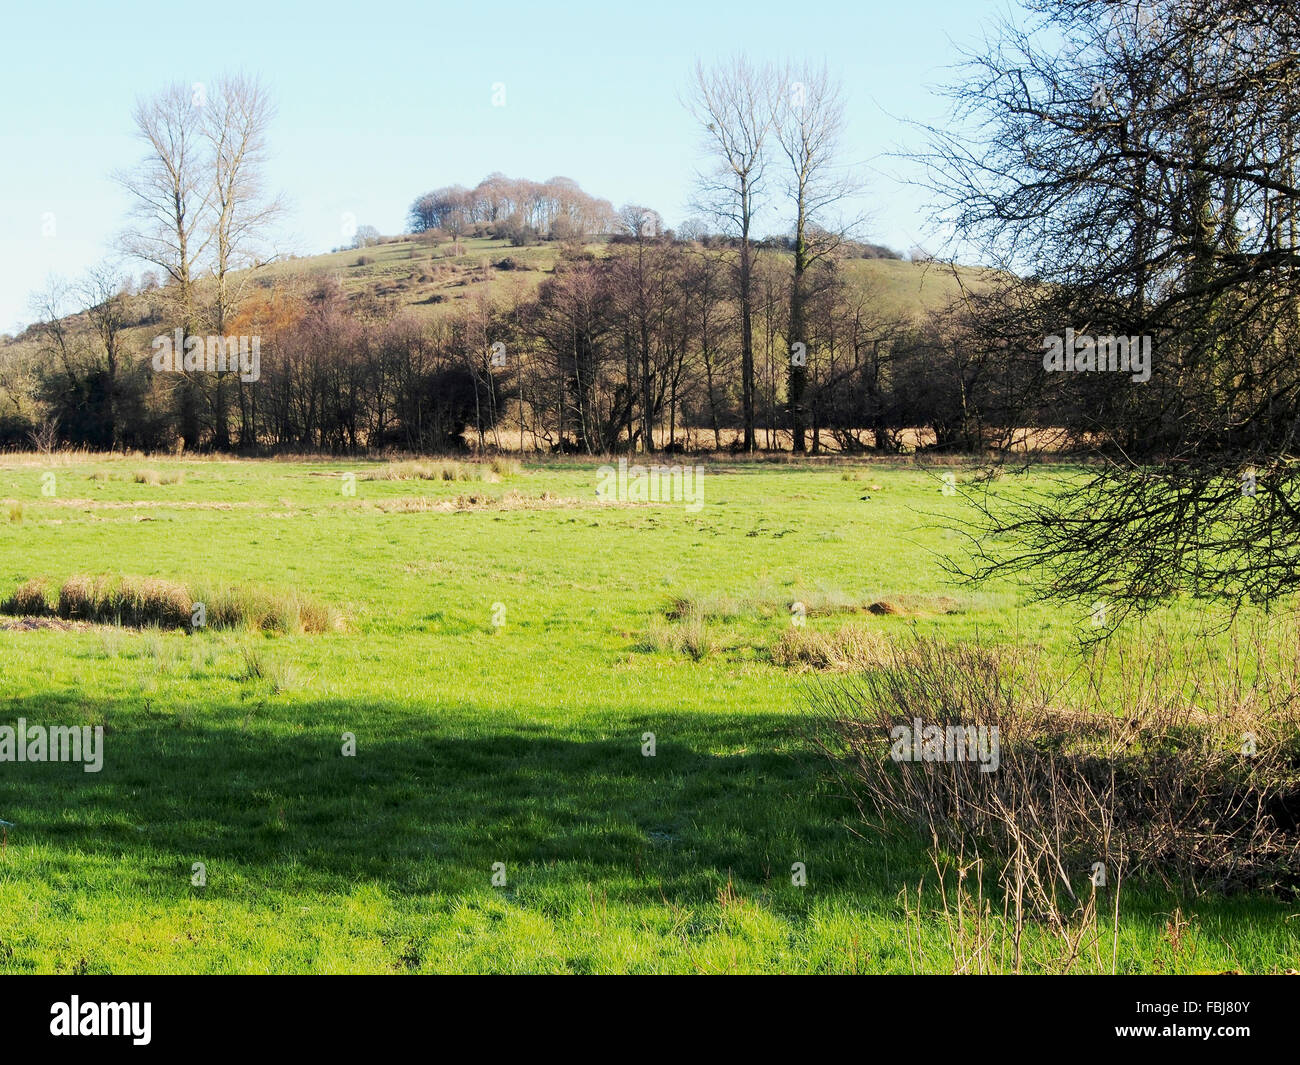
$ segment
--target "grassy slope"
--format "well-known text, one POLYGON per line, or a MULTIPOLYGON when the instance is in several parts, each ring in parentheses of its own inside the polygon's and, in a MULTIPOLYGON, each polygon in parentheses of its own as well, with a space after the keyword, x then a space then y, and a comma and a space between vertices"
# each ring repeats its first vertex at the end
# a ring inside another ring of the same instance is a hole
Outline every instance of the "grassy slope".
MULTIPOLYGON (((273 278, 304 277, 318 280, 337 276, 350 293, 372 292, 395 299, 398 306, 431 315, 484 291, 501 296, 513 286, 532 291, 553 268, 561 250, 558 244, 550 243, 514 248, 506 241, 473 238, 460 241, 460 254, 453 254, 449 242, 436 247, 408 241, 285 261, 265 268, 262 274, 273 278), (520 267, 515 270, 500 270, 494 265, 507 257, 520 267), (427 278, 428 274, 441 270, 437 277, 427 278), (442 301, 430 303, 430 297, 440 297, 442 301)), ((946 267, 883 259, 845 261, 846 271, 869 282, 878 292, 882 312, 912 314, 944 305, 959 294, 959 285, 946 267)), ((965 284, 978 284, 982 271, 961 267, 959 274, 965 284)), ((605 250, 600 245, 589 246, 599 254, 605 250)))
MULTIPOLYGON (((916 846, 847 832, 851 809, 827 784, 797 735, 808 682, 765 661, 786 617, 747 615, 716 625, 721 650, 701 660, 636 650, 637 640, 673 595, 948 594, 933 555, 958 544, 932 517, 963 505, 917 468, 872 468, 876 492, 829 469, 740 464, 710 467, 703 511, 692 516, 679 505, 382 513, 382 498, 508 492, 592 500, 595 471, 572 463, 537 466, 501 485, 358 481, 356 499, 340 495, 341 473, 364 465, 203 461, 163 464, 188 474, 182 486, 90 480, 94 470, 134 468, 107 461, 56 467, 58 497, 40 496, 41 465, 0 462, 0 496, 23 502, 24 521, 0 523, 0 591, 28 576, 94 571, 295 585, 349 610, 353 633, 293 638, 222 634, 0 632, 0 668, 6 683, 0 722, 105 723, 106 767, 96 776, 75 766, 0 764, 0 818, 18 823, 0 856, 0 971, 908 971, 899 889, 928 873, 916 846), (245 648, 262 657, 268 678, 245 677, 245 648), (194 861, 207 863, 208 887, 189 885, 194 861), (344 731, 357 734, 357 757, 339 756, 344 731), (790 885, 794 861, 807 863, 808 887, 790 885), (643 732, 656 733, 658 756, 641 757, 643 732), (505 862, 508 885, 491 886, 492 863, 505 862), (505 627, 491 625, 493 603, 506 605, 505 627)), ((1255 900, 1180 900, 1193 917, 1193 951, 1170 961, 1160 937, 1174 900, 1132 896, 1120 952, 1124 968, 1275 970, 1296 964, 1298 935, 1285 905, 1255 900)), ((1075 622, 1001 589, 959 596, 964 611, 923 623, 953 636, 980 632, 1063 647, 1075 622)), ((943 949, 933 941, 928 964, 943 969, 943 949)))

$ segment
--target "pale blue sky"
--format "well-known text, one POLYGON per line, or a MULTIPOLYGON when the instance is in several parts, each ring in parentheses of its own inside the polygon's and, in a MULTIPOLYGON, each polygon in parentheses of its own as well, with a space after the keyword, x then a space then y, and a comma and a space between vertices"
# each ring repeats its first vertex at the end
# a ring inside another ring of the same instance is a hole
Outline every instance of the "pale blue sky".
POLYGON ((0 150, 0 332, 31 320, 28 297, 53 272, 73 276, 110 253, 127 201, 110 175, 140 157, 129 122, 133 101, 173 81, 204 82, 229 69, 259 73, 270 86, 279 108, 270 136, 270 183, 292 206, 279 244, 305 255, 340 245, 344 211, 386 233, 399 232, 414 196, 442 184, 472 185, 493 170, 537 180, 568 175, 596 196, 655 207, 672 226, 687 218, 698 156, 698 134, 679 100, 697 56, 707 61, 743 50, 756 60, 824 59, 844 83, 848 116, 846 156, 861 163, 868 186, 869 238, 904 250, 927 239, 925 195, 896 179, 909 168, 887 156, 917 139, 900 119, 937 120, 945 110, 934 88, 948 79, 956 43, 971 44, 983 24, 1007 7, 1001 0, 824 0, 771 3, 760 0, 656 0, 652 3, 438 2, 296 3, 54 2, 4 5, 0 97, 5 101, 0 150), (491 106, 494 82, 506 85, 506 107, 491 106))

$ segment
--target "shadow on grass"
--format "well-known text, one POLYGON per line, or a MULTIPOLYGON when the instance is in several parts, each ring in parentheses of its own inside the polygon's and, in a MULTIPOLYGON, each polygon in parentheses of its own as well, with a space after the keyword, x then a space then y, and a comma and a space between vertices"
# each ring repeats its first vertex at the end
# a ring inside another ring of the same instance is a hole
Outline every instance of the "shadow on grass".
POLYGON ((186 715, 100 701, 92 713, 74 694, 46 694, 30 700, 10 700, 0 724, 107 724, 102 772, 85 773, 80 764, 0 763, 0 818, 13 822, 6 864, 24 863, 24 850, 36 848, 55 873, 87 858, 115 864, 143 890, 186 893, 192 861, 206 863, 212 893, 236 871, 240 889, 344 891, 367 879, 396 894, 478 892, 488 886, 494 862, 504 862, 512 887, 530 881, 597 883, 625 902, 716 901, 720 887, 733 879, 738 889, 764 891, 778 908, 802 913, 806 894, 791 885, 791 864, 805 862, 810 881, 889 907, 904 867, 922 869, 921 853, 892 842, 855 840, 843 827, 853 812, 821 779, 819 763, 791 752, 788 716, 745 716, 721 726, 714 717, 621 711, 595 729, 519 722, 468 710, 419 715, 387 705, 330 701, 210 706, 186 715), (770 751, 717 755, 710 751, 769 743, 770 751), (341 754, 344 731, 356 736, 355 757, 341 754), (655 732, 655 756, 642 755, 643 733, 655 732))
MULTIPOLYGON (((735 893, 796 924, 824 901, 901 926, 900 888, 934 876, 922 844, 903 828, 884 837, 851 835, 854 809, 825 782, 820 761, 799 751, 788 714, 716 716, 624 709, 594 725, 528 722, 466 706, 429 713, 383 703, 257 700, 210 705, 187 712, 60 693, 9 700, 0 724, 107 724, 103 772, 86 774, 78 764, 0 763, 0 819, 17 822, 0 857, 0 875, 40 882, 53 889, 66 919, 96 908, 96 896, 132 894, 178 905, 201 892, 190 884, 192 862, 204 862, 209 880, 202 897, 281 914, 291 924, 299 897, 345 898, 363 887, 410 900, 434 895, 448 902, 494 895, 544 915, 608 903, 679 907, 715 906, 735 893), (791 885, 792 863, 806 863, 809 888, 791 885), (505 863, 507 888, 491 887, 492 866, 505 863), (356 733, 356 757, 341 755, 344 731, 356 733), (655 732, 656 756, 642 756, 642 734, 655 732)), ((1286 904, 1279 900, 1202 898, 1192 904, 1205 937, 1228 944, 1285 939, 1286 904)), ((1125 925, 1155 943, 1173 906, 1167 894, 1126 892, 1125 925)), ((941 925, 929 929, 941 956, 941 925)))

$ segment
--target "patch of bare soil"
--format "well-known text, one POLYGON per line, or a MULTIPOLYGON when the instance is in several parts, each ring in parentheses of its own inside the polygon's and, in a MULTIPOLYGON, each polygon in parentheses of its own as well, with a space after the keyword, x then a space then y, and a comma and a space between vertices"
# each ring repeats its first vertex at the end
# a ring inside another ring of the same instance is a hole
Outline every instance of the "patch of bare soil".
POLYGON ((957 600, 943 596, 931 597, 906 595, 894 598, 881 600, 872 603, 866 608, 869 613, 879 616, 920 617, 960 612, 961 607, 957 600))
POLYGON ((0 631, 27 632, 49 630, 65 632, 70 631, 83 631, 97 627, 87 622, 79 621, 70 621, 57 618, 28 616, 14 618, 0 617, 0 631))

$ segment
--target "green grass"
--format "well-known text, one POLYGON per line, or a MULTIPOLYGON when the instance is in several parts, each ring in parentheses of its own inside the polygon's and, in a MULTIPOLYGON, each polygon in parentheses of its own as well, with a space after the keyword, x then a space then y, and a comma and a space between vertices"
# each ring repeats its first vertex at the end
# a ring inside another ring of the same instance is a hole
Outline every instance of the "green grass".
MULTIPOLYGON (((212 587, 256 585, 295 589, 345 612, 348 632, 292 635, 234 631, 170 632, 109 627, 0 632, 1 723, 103 724, 105 769, 90 775, 76 765, 0 763, 0 819, 16 822, 0 855, 0 972, 294 972, 298 971, 843 972, 909 971, 900 891, 929 873, 923 848, 901 835, 854 837, 852 813, 800 736, 809 676, 771 663, 768 652, 790 624, 789 602, 809 603, 807 626, 836 630, 847 618, 891 634, 913 629, 1038 646, 1065 662, 1084 617, 1027 603, 1018 587, 951 588, 937 561, 962 543, 941 521, 966 505, 940 493, 937 473, 908 465, 870 467, 871 498, 836 465, 710 463, 702 508, 597 504, 595 463, 555 462, 501 470, 500 481, 368 480, 384 463, 149 460, 161 483, 136 482, 140 460, 0 460, 0 497, 24 519, 0 524, 0 598, 28 578, 121 573, 212 587), (676 601, 688 600, 707 641, 667 638, 676 601), (913 608, 894 617, 856 611, 886 598, 913 608), (415 496, 440 502, 438 510, 391 505, 415 496), (790 883, 793 862, 807 864, 807 887, 790 883), (191 886, 192 863, 206 864, 207 887, 191 886), (356 757, 341 756, 344 732, 356 735, 356 757), (654 732, 657 755, 642 757, 643 733, 654 732), (55 496, 41 495, 45 472, 55 473, 55 496), (496 862, 505 863, 505 886, 491 884, 496 862), (954 610, 924 610, 946 596, 954 610)), ((1292 906, 1265 899, 1180 898, 1136 891, 1126 896, 1120 956, 1124 971, 1281 970, 1300 957, 1292 906), (1171 956, 1163 929, 1174 906, 1191 917, 1190 948, 1171 956)), ((927 964, 943 969, 940 929, 933 927, 927 964)))

